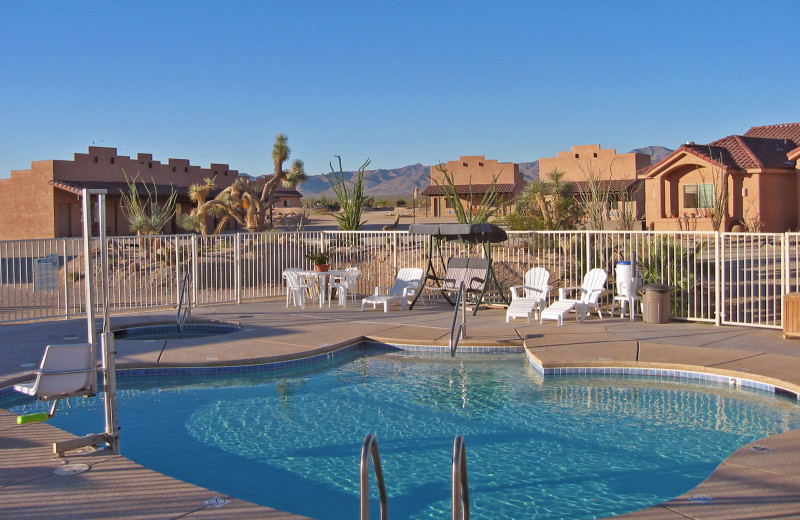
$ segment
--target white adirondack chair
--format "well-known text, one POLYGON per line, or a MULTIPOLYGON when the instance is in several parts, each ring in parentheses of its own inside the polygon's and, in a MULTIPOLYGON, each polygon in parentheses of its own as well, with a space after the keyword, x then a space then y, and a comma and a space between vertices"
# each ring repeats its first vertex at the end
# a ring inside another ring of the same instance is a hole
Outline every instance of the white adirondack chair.
POLYGON ((583 306, 584 312, 596 311, 601 319, 603 317, 598 304, 599 298, 605 290, 608 274, 602 269, 596 268, 591 270, 585 275, 581 286, 577 287, 567 287, 559 290, 559 300, 564 301, 574 301, 576 305, 583 306), (562 295, 566 295, 570 292, 574 293, 579 297, 573 298, 562 297, 562 295))
POLYGON ((510 287, 511 293, 511 302, 507 310, 506 318, 506 322, 512 319, 525 317, 530 324, 532 314, 536 315, 546 306, 548 293, 553 288, 549 284, 550 274, 545 268, 535 267, 526 272, 523 278, 523 285, 518 285, 510 287))
POLYGON ((374 310, 378 304, 382 304, 384 308, 384 312, 388 312, 389 305, 396 302, 400 303, 402 310, 406 310, 408 301, 412 299, 421 286, 424 274, 424 270, 419 268, 401 268, 398 272, 396 279, 392 287, 388 287, 380 286, 375 288, 375 294, 362 299, 361 311, 363 311, 367 303, 372 304, 374 310))
POLYGON ((602 320, 602 315, 598 303, 599 298, 605 290, 605 286, 608 276, 604 269, 596 268, 591 270, 584 276, 582 285, 578 287, 567 287, 559 289, 559 299, 540 313, 540 323, 545 319, 552 319, 557 320, 559 325, 563 325, 563 318, 565 314, 573 309, 577 311, 577 319, 582 322, 588 312, 594 309, 602 320), (568 298, 567 294, 575 293, 576 298, 568 298))

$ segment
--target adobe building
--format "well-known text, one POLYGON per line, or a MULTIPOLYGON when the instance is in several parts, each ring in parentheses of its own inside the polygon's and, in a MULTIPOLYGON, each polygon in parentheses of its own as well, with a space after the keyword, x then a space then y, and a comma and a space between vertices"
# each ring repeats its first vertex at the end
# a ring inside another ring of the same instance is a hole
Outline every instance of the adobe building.
POLYGON ((651 155, 633 152, 618 154, 615 149, 602 149, 599 144, 573 146, 570 151, 559 152, 556 158, 539 158, 539 179, 547 181, 549 173, 555 170, 563 173, 562 180, 572 182, 575 187, 575 196, 580 197, 580 192, 588 189, 589 177, 599 181, 600 189, 609 192, 610 206, 608 210, 608 221, 618 220, 620 205, 626 203, 634 204, 632 213, 636 219, 643 219, 645 215, 645 206, 644 181, 638 173, 651 165, 651 155))
MULTIPOLYGON (((73 160, 45 160, 31 162, 31 169, 11 171, 10 179, 0 179, 0 240, 76 237, 82 235, 81 210, 81 194, 83 189, 106 189, 106 233, 111 236, 131 235, 122 204, 121 193, 129 190, 126 179, 137 177, 138 194, 142 197, 147 197, 143 182, 151 192, 157 192, 159 201, 165 200, 174 188, 177 193, 177 213, 189 213, 194 206, 189 197, 189 186, 213 177, 219 191, 233 184, 239 175, 238 171, 230 169, 228 165, 212 163, 207 169, 192 164, 187 159, 169 159, 166 164, 153 160, 151 154, 138 154, 136 158, 117 155, 117 148, 101 147, 89 147, 86 154, 75 153, 73 160)), ((295 190, 278 189, 279 205, 289 207, 300 207, 301 194, 295 190)), ((176 227, 174 217, 163 230, 164 234, 186 232, 176 227)), ((235 229, 235 222, 231 221, 229 229, 235 229)))
POLYGON ((655 230, 713 230, 712 215, 719 208, 723 209, 720 231, 751 229, 767 232, 782 232, 799 229, 800 177, 797 162, 800 157, 800 123, 753 127, 743 135, 732 135, 705 145, 687 143, 644 172, 648 228, 655 230), (717 201, 719 193, 723 193, 724 206, 717 201))
MULTIPOLYGON (((456 161, 449 161, 443 166, 452 178, 456 192, 464 208, 468 211, 473 211, 480 205, 496 176, 495 190, 498 194, 497 203, 499 215, 506 215, 511 209, 513 199, 521 193, 525 183, 517 163, 500 163, 496 160, 488 159, 483 156, 462 156, 456 161)), ((441 185, 446 185, 443 172, 436 165, 431 170, 431 184, 423 190, 422 194, 430 198, 430 206, 434 217, 454 216, 455 212, 444 192, 441 185)))

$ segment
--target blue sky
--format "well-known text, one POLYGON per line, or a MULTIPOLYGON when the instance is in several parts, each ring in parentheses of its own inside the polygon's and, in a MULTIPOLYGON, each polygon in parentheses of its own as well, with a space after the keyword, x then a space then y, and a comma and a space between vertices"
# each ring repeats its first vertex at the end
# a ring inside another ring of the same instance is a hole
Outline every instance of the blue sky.
POLYGON ((169 1, 71 2, 3 0, 0 5, 0 178, 36 160, 69 159, 93 144, 117 148, 120 154, 152 153, 155 160, 183 158, 203 167, 218 161, 255 176, 271 171, 270 149, 275 133, 287 133, 293 158, 303 159, 309 174, 327 173, 334 155, 342 156, 345 169, 355 169, 369 156, 372 168, 394 168, 416 163, 430 165, 468 155, 481 155, 502 161, 524 162, 552 156, 577 144, 597 144, 623 152, 653 144, 675 148, 685 141, 707 142, 765 124, 800 122, 800 101, 795 53, 800 1, 631 2, 453 1, 353 2, 281 1, 239 2, 169 1))

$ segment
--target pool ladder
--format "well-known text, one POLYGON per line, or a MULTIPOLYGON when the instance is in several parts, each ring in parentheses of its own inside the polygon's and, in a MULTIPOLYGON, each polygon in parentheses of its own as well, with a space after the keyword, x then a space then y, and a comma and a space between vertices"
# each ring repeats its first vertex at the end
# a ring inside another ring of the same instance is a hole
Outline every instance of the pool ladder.
POLYGON ((186 318, 190 313, 191 303, 188 291, 189 272, 184 274, 184 275, 181 287, 177 312, 177 321, 176 325, 178 332, 181 332, 185 323, 186 318), (185 301, 185 309, 184 306, 184 299, 185 301))
POLYGON ((464 299, 465 284, 462 280, 459 285, 459 289, 457 294, 453 319, 449 339, 449 344, 451 357, 454 357, 460 340, 466 336, 466 302, 462 300, 464 299), (456 334, 456 326, 458 319, 459 308, 461 308, 462 316, 461 324, 459 326, 456 334))
MULTIPOLYGON (((372 459, 379 496, 380 510, 380 520, 388 520, 388 501, 378 447, 377 441, 374 434, 368 434, 363 442, 360 463, 360 520, 369 520, 369 460, 372 459)), ((452 501, 451 508, 452 520, 470 520, 470 502, 469 497, 466 452, 463 435, 456 435, 454 442, 452 464, 452 501)))

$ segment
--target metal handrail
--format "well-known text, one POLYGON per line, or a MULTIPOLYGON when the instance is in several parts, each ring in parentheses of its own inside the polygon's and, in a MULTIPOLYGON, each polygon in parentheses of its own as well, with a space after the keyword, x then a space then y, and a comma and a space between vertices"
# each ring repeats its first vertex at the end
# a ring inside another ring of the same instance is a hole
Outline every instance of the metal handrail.
POLYGON ((190 311, 191 303, 191 299, 187 294, 189 276, 190 272, 186 272, 183 279, 179 299, 177 311, 177 328, 178 332, 182 331, 186 319, 190 311), (184 305, 184 299, 186 299, 186 308, 181 312, 184 305))
POLYGON ((460 339, 462 339, 466 334, 466 303, 462 301, 465 290, 465 284, 462 280, 459 285, 458 293, 456 298, 454 315, 449 338, 449 342, 451 357, 454 357, 460 339), (459 326, 457 335, 455 332, 456 324, 458 320, 458 313, 460 306, 462 309, 462 322, 459 326))
POLYGON ((452 468, 452 520, 470 520, 470 506, 466 454, 464 439, 462 435, 456 435, 454 442, 452 468))
POLYGON ((362 448, 360 463, 360 520, 369 520, 369 458, 372 457, 376 483, 378 488, 380 505, 380 516, 381 520, 388 520, 388 515, 387 508, 388 502, 376 437, 371 432, 365 438, 362 448))

